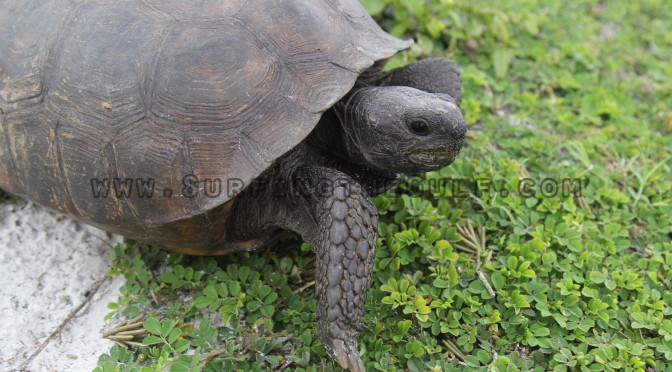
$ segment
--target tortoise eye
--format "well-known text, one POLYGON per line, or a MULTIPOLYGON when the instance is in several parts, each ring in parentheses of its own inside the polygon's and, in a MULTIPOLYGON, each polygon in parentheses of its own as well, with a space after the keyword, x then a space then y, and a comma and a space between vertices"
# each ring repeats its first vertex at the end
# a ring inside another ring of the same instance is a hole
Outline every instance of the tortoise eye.
POLYGON ((425 121, 416 119, 417 120, 412 121, 410 125, 410 128, 414 134, 421 136, 425 136, 429 134, 430 132, 430 128, 429 124, 425 121))

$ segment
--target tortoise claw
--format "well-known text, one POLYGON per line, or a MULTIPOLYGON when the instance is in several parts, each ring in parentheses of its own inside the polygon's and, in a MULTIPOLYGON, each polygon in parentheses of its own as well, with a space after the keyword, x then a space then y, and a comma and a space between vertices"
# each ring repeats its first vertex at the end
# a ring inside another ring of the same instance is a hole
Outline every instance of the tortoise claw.
POLYGON ((348 369, 352 372, 366 372, 364 365, 357 351, 357 344, 355 341, 345 342, 339 339, 335 339, 333 342, 333 352, 336 360, 343 369, 348 369))

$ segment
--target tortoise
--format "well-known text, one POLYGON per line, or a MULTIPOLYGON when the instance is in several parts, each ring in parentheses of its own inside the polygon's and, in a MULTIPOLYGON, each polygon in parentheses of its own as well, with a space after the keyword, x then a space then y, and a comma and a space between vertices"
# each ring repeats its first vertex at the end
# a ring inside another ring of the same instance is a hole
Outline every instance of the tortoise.
POLYGON ((412 44, 383 32, 356 0, 49 0, 8 0, 0 11, 0 178, 0 188, 100 228, 178 252, 197 255, 216 255, 259 248, 285 229, 296 232, 312 245, 317 258, 316 283, 318 333, 327 350, 343 368, 364 371, 356 340, 362 322, 375 248, 378 216, 370 197, 391 188, 403 174, 430 171, 451 164, 464 144, 466 128, 459 106, 461 97, 459 68, 452 60, 440 58, 425 59, 391 71, 382 71, 382 62, 412 44))

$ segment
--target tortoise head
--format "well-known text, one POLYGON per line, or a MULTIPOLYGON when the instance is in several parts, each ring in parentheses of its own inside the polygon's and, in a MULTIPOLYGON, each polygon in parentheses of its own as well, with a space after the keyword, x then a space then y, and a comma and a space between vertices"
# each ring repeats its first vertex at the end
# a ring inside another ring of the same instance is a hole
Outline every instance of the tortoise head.
POLYGON ((446 94, 428 93, 414 88, 398 86, 363 88, 353 93, 346 102, 343 120, 345 150, 350 160, 373 170, 413 173, 429 171, 444 167, 452 163, 463 146, 466 133, 466 125, 461 112, 454 99, 446 94))

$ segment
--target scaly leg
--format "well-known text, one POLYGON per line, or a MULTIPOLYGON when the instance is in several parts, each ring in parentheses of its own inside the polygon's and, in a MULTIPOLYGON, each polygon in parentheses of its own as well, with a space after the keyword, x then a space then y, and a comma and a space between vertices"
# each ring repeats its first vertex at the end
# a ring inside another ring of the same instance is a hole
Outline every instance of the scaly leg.
POLYGON ((345 174, 329 168, 315 165, 301 165, 286 176, 293 181, 286 187, 288 198, 260 197, 238 197, 233 213, 239 223, 233 227, 232 235, 245 239, 254 238, 256 233, 279 227, 297 232, 312 245, 317 257, 316 286, 318 327, 321 340, 327 350, 343 368, 348 368, 352 371, 365 372, 364 366, 358 353, 357 336, 363 324, 364 307, 371 279, 378 221, 377 212, 370 199, 360 185, 345 174))
POLYGON ((306 166, 299 170, 295 177, 301 180, 319 180, 309 186, 310 181, 303 188, 318 226, 315 236, 309 238, 317 257, 316 287, 318 304, 317 315, 320 336, 326 348, 336 359, 343 368, 349 368, 353 371, 364 371, 364 366, 359 356, 356 338, 363 324, 364 306, 370 283, 376 242, 377 224, 377 212, 371 201, 361 187, 344 174, 331 169, 315 166, 306 166))

